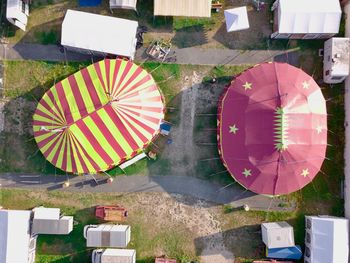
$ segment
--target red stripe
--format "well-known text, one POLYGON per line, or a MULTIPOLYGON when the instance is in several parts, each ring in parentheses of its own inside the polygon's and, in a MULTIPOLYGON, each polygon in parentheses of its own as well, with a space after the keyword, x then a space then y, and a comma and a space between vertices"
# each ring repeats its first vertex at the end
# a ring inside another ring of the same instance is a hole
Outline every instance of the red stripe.
POLYGON ((33 123, 33 126, 41 126, 56 127, 56 126, 60 127, 63 125, 61 124, 54 125, 56 124, 54 124, 41 121, 34 120, 32 123, 33 123))
POLYGON ((96 91, 96 87, 94 85, 90 75, 87 69, 85 68, 81 70, 81 73, 82 75, 86 86, 92 101, 96 109, 97 108, 101 106, 102 106, 102 102, 100 100, 96 91))
POLYGON ((67 155, 70 154, 70 147, 68 147, 68 135, 69 134, 65 133, 65 144, 63 149, 65 150, 63 154, 62 167, 62 169, 66 171, 67 169, 67 155))
POLYGON ((68 125, 69 125, 74 122, 70 111, 68 102, 65 94, 64 91, 63 87, 62 82, 60 82, 55 85, 58 96, 58 98, 60 102, 61 106, 63 109, 65 117, 66 120, 68 125))
POLYGON ((81 118, 83 118, 88 115, 88 113, 86 109, 86 106, 82 97, 82 95, 79 88, 76 80, 75 75, 70 75, 68 78, 69 83, 71 87, 72 92, 74 96, 74 98, 78 107, 81 118))
MULTIPOLYGON (((77 141, 78 144, 81 148, 83 153, 89 161, 95 170, 96 171, 100 171, 101 169, 92 158, 87 152, 85 149, 77 139, 77 141)), ((79 153, 81 156, 81 158, 83 158, 81 154, 80 151, 79 153)), ((88 173, 88 169, 86 166, 86 170, 88 173)), ((80 161, 84 162, 83 160, 80 161)))
MULTIPOLYGON (((108 141, 111 146, 116 152, 121 159, 125 157, 127 155, 113 135, 98 114, 97 114, 90 115, 94 122, 99 124, 98 127, 101 132, 108 141)), ((115 115, 109 118, 114 119, 119 118, 115 115)), ((105 109, 107 112, 107 107, 105 109)))
POLYGON ((117 84, 115 91, 114 89, 118 73, 120 68, 121 62, 121 60, 117 60, 116 63, 116 65, 114 69, 113 78, 113 84, 111 85, 114 85, 110 88, 114 90, 111 90, 111 93, 114 97, 114 92, 117 90, 118 86, 117 84))
MULTIPOLYGON (((53 95, 52 90, 52 88, 46 92, 47 95, 50 99, 54 106, 57 110, 59 115, 60 115, 62 121, 65 122, 66 122, 66 120, 64 116, 64 112, 61 112, 61 111, 56 102, 56 100, 53 95)), ((51 108, 49 105, 47 106, 51 108)), ((42 104, 42 101, 41 102, 42 104)))
POLYGON ((123 136, 132 149, 137 149, 138 147, 136 142, 132 136, 130 134, 124 125, 120 120, 119 116, 116 113, 113 107, 109 105, 109 107, 105 107, 105 110, 114 124, 120 131, 123 136))
POLYGON ((101 85, 103 88, 106 94, 108 91, 105 85, 102 74, 100 64, 101 63, 105 62, 103 60, 102 62, 96 63, 94 65, 95 70, 100 81, 101 85))
MULTIPOLYGON (((134 63, 132 63, 128 61, 124 70, 122 73, 122 74, 119 80, 118 86, 120 86, 121 83, 125 78, 127 74, 130 70, 133 64, 134 63)), ((118 96, 122 91, 123 93, 123 89, 119 89, 119 93, 115 95, 117 96, 115 97, 119 97, 118 96)))
MULTIPOLYGON (((147 75, 139 81, 129 88, 128 92, 135 89, 144 84, 150 80, 152 79, 150 75, 149 74, 147 75)), ((128 93, 127 92, 123 92, 121 96, 121 97, 126 95, 127 97, 128 93)), ((153 82, 152 87, 154 84, 153 82)))
MULTIPOLYGON (((64 138, 66 136, 65 133, 63 133, 60 140, 58 147, 51 162, 55 164, 56 165, 57 165, 58 157, 60 153, 63 146, 64 138)), ((59 167, 60 169, 65 170, 63 167, 59 167)), ((63 154, 66 155, 66 153, 63 154)))
POLYGON ((69 142, 70 147, 69 148, 67 147, 68 151, 69 149, 71 163, 72 165, 72 170, 73 172, 77 172, 77 167, 73 153, 73 139, 70 137, 74 136, 69 132, 67 135, 67 139, 69 142))
MULTIPOLYGON (((134 81, 137 76, 140 75, 143 70, 142 68, 138 67, 137 68, 130 78, 127 81, 122 88, 123 91, 125 89, 124 93, 125 91, 133 90, 135 86, 136 85, 131 86, 128 90, 126 90, 126 87, 133 81, 134 81)), ((146 77, 149 75, 144 76, 146 77)))
POLYGON ((160 121, 160 119, 156 117, 152 117, 147 115, 145 115, 141 113, 128 108, 126 105, 125 108, 121 108, 120 110, 121 110, 125 113, 134 113, 134 115, 136 115, 155 124, 158 124, 160 121))
MULTIPOLYGON (((90 129, 87 127, 84 121, 78 121, 76 124, 85 136, 89 141, 92 146, 97 153, 103 160, 106 164, 114 163, 113 162, 113 161, 109 155, 105 152, 103 148, 94 136, 90 129)), ((99 126, 98 124, 95 125, 99 126)), ((96 112, 93 113, 96 114, 96 112)))
POLYGON ((143 106, 131 105, 125 106, 121 105, 121 107, 125 108, 138 110, 142 110, 155 113, 161 113, 165 110, 164 109, 163 107, 157 107, 143 106))
POLYGON ((56 144, 58 139, 60 139, 61 136, 58 136, 56 137, 51 140, 52 142, 52 143, 48 149, 44 152, 42 152, 45 157, 47 158, 48 156, 52 151, 56 144))

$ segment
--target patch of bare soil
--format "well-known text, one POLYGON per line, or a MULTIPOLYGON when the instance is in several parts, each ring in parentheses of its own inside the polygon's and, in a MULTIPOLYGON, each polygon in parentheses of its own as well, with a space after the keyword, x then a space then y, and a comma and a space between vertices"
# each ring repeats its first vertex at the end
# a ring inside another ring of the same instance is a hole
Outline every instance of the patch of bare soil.
MULTIPOLYGON (((218 208, 213 207, 208 203, 204 201, 181 195, 175 194, 170 195, 165 193, 158 194, 138 194, 130 205, 129 209, 132 211, 139 211, 142 209, 152 221, 154 225, 162 225, 166 222, 172 225, 181 225, 191 232, 191 235, 194 239, 195 248, 200 258, 200 262, 207 263, 234 263, 234 255, 227 249, 226 249, 220 223, 214 216, 218 213, 218 208)), ((158 251, 161 254, 165 251, 158 251)))
POLYGON ((195 173, 196 157, 196 147, 194 143, 193 132, 198 91, 201 87, 202 76, 194 70, 191 76, 185 76, 183 80, 183 86, 181 94, 181 105, 180 122, 179 126, 173 128, 171 132, 171 138, 173 143, 164 149, 163 157, 169 158, 171 163, 171 174, 176 175, 192 175, 195 173))

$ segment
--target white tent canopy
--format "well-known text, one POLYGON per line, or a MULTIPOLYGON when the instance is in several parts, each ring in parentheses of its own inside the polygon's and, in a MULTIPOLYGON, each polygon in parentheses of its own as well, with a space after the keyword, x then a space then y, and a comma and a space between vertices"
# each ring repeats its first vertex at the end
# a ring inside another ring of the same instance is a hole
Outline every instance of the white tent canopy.
POLYGON ((262 237, 263 241, 265 244, 269 249, 274 248, 291 247, 295 245, 294 240, 294 236, 293 227, 291 226, 286 222, 273 222, 269 223, 263 223, 261 226, 262 233, 262 237))
POLYGON ((128 57, 133 59, 136 51, 136 37, 138 22, 129 20, 77 11, 72 10, 68 10, 66 14, 62 25, 61 44, 69 49, 84 51, 90 51, 105 54, 111 54, 128 57))
POLYGON ((339 29, 342 11, 340 5, 339 0, 278 0, 278 24, 279 26, 278 33, 291 33, 306 34, 327 33, 332 34, 338 33, 339 29))
POLYGON ((247 29, 249 28, 249 22, 248 17, 247 10, 246 6, 242 6, 244 7, 241 7, 230 9, 224 11, 225 18, 227 30, 227 32, 237 31, 247 29))
POLYGON ((137 1, 138 0, 109 0, 110 7, 111 9, 114 8, 131 9, 136 11, 137 1))
POLYGON ((154 0, 154 16, 174 16, 197 17, 211 17, 211 6, 212 0, 154 0))
POLYGON ((31 211, 7 210, 0 210, 0 262, 21 262, 25 263, 30 262, 34 262, 35 253, 30 260, 30 246, 31 237, 30 230, 30 223, 31 211))

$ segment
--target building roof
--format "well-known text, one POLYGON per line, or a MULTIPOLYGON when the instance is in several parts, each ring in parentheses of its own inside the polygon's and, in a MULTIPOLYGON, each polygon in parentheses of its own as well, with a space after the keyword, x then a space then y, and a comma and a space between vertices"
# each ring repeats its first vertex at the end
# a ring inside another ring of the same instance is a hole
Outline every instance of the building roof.
POLYGON ((300 69, 285 63, 278 63, 274 62, 260 64, 236 76, 224 93, 219 103, 218 116, 218 140, 219 152, 226 168, 233 178, 244 187, 258 194, 273 195, 287 194, 299 190, 311 182, 318 173, 324 160, 327 146, 327 118, 326 103, 321 90, 313 78, 300 69))
POLYGON ((41 207, 37 207, 33 209, 34 215, 34 219, 49 219, 58 220, 60 217, 60 209, 58 208, 49 208, 41 207))
POLYGON ((100 15, 78 11, 71 10, 67 10, 62 26, 61 40, 61 44, 65 46, 117 55, 129 57, 133 59, 135 54, 137 41, 136 37, 138 22, 130 20, 107 16, 100 15))
POLYGON ((307 216, 306 218, 312 220, 311 237, 311 247, 312 263, 329 263, 348 262, 349 246, 349 223, 348 219, 343 218, 329 217, 307 216))
POLYGON ((106 249, 103 253, 101 259, 101 263, 134 263, 136 259, 136 251, 132 249, 106 249))
POLYGON ((339 1, 340 0, 279 0, 279 13, 278 22, 279 24, 278 33, 293 33, 298 34, 315 33, 328 33, 333 34, 338 33, 342 13, 339 1))
POLYGON ((177 1, 171 0, 154 0, 154 16, 175 16, 198 17, 211 17, 211 0, 175 0, 177 1))
POLYGON ((109 0, 110 8, 118 8, 131 9, 136 10, 137 4, 137 0, 109 0))
POLYGON ((7 210, 0 210, 0 262, 28 262, 28 258, 30 237, 30 221, 31 211, 7 210))
POLYGON ((291 247, 295 245, 294 240, 294 236, 293 227, 291 226, 286 222, 272 222, 270 223, 264 223, 261 225, 262 231, 262 237, 263 241, 268 248, 272 248, 291 247))

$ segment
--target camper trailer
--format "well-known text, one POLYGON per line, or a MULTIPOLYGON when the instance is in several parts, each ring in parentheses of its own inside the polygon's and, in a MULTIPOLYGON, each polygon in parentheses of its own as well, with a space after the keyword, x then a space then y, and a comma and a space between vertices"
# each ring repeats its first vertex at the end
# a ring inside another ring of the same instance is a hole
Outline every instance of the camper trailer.
POLYGON ((130 242, 131 230, 130 226, 126 225, 121 225, 103 224, 101 225, 88 225, 84 227, 84 237, 87 241, 87 247, 110 247, 123 248, 127 247, 128 243, 130 242))
POLYGON ((136 263, 136 251, 132 249, 97 249, 92 251, 92 263, 136 263))

